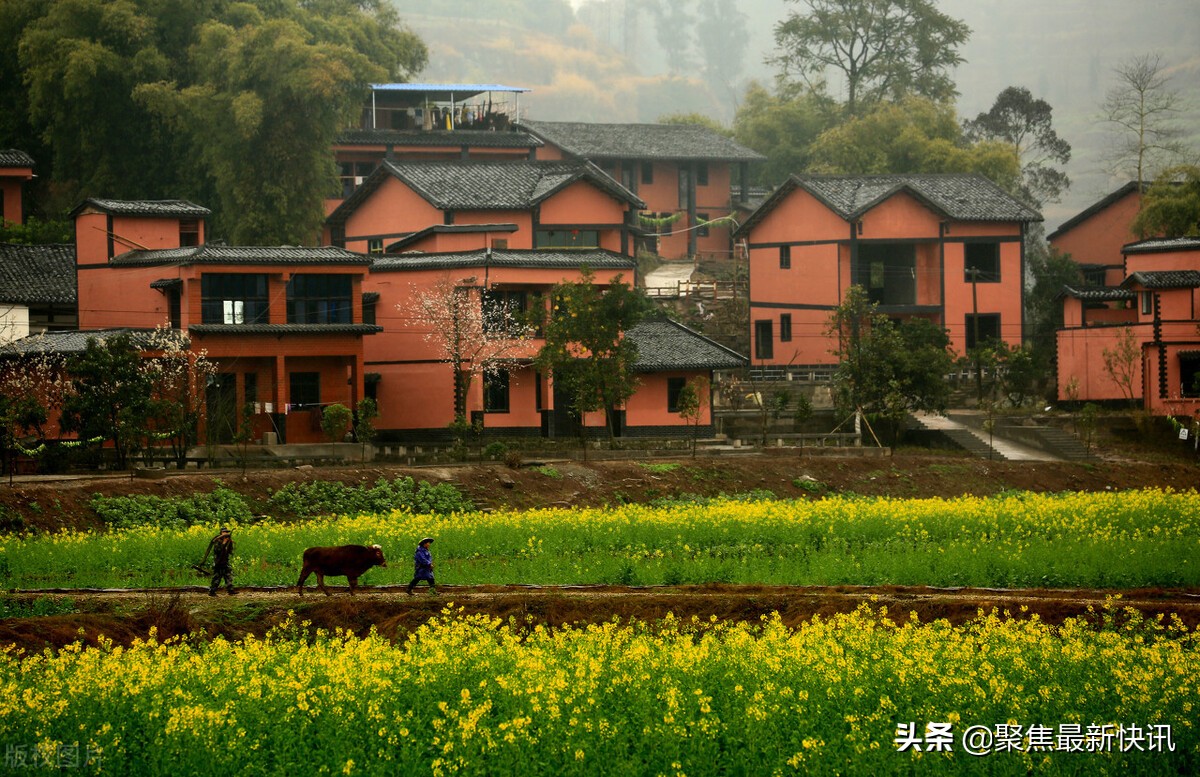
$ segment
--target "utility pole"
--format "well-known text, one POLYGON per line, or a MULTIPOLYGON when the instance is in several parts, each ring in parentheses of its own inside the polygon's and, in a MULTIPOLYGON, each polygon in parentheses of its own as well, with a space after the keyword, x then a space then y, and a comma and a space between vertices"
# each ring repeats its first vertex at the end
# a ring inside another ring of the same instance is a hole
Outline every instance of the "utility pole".
POLYGON ((973 337, 975 356, 977 399, 981 404, 983 400, 983 390, 980 351, 977 287, 979 268, 970 266, 967 270, 971 277, 973 309, 973 337))

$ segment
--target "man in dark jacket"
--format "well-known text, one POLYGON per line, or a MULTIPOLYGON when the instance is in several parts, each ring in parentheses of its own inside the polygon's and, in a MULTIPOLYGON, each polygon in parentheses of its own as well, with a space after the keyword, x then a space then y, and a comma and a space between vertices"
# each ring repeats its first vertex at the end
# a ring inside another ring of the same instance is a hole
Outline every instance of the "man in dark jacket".
POLYGON ((232 596, 235 592, 232 579, 231 557, 234 549, 231 532, 228 528, 223 528, 210 542, 204 556, 205 561, 211 551, 214 558, 214 565, 209 590, 209 596, 216 596, 216 592, 222 580, 226 583, 228 593, 232 596))
POLYGON ((413 596, 413 588, 419 581, 424 580, 428 582, 431 592, 436 595, 435 581, 433 571, 433 562, 429 546, 434 540, 428 537, 421 540, 414 554, 414 563, 415 567, 414 576, 407 587, 407 593, 413 596))

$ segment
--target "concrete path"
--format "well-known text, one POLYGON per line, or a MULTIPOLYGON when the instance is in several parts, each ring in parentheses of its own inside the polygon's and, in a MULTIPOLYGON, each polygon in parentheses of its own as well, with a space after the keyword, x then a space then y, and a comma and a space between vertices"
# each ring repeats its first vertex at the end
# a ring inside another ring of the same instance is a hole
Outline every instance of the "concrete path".
POLYGON ((1006 459, 1012 461, 1063 461, 1063 459, 1052 454, 1007 440, 992 436, 945 416, 921 412, 913 414, 926 428, 948 430, 954 429, 964 430, 991 447, 1006 459))
POLYGON ((678 290, 680 282, 690 282, 694 269, 694 264, 689 260, 682 261, 666 262, 645 276, 644 284, 647 289, 659 289, 668 290, 673 293, 678 290))

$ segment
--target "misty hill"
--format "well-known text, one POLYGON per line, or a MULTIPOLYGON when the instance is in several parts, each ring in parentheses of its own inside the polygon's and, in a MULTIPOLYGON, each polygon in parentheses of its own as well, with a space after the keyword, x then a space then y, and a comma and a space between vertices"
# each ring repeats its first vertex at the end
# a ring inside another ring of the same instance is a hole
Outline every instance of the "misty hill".
MULTIPOLYGON (((673 65, 658 36, 652 1, 606 0, 480 0, 393 0, 404 18, 430 45, 430 63, 422 79, 502 82, 532 88, 522 103, 527 114, 544 120, 653 121, 668 113, 697 112, 729 124, 736 109, 736 99, 751 79, 771 84, 775 70, 763 61, 773 52, 775 23, 804 4, 777 0, 727 0, 723 3, 745 17, 746 51, 735 71, 729 87, 704 77, 695 40, 685 47, 687 69, 673 65)), ((968 119, 989 108, 999 92, 1009 85, 1024 86, 1053 106, 1057 132, 1071 143, 1075 152, 1067 170, 1074 184, 1062 202, 1044 209, 1049 229, 1124 182, 1123 176, 1109 176, 1103 160, 1110 134, 1099 116, 1106 91, 1113 85, 1113 67, 1133 55, 1158 52, 1190 107, 1183 123, 1192 131, 1191 144, 1200 151, 1200 19, 1194 0, 1156 0, 1150 4, 1119 0, 939 0, 938 9, 969 24, 973 33, 961 53, 967 61, 956 70, 960 116, 968 119)), ((699 0, 671 0, 669 6, 699 15, 699 0)))

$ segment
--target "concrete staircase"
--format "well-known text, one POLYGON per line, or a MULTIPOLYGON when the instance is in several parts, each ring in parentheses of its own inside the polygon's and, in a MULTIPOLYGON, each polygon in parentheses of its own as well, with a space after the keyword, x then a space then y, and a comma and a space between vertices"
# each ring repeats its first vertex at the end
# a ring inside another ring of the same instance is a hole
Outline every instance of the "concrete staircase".
POLYGON ((1070 435, 1057 429, 1042 427, 999 426, 991 435, 976 426, 982 426, 982 418, 977 414, 961 414, 952 412, 949 416, 921 413, 910 414, 910 427, 936 432, 955 446, 981 458, 1011 461, 1052 461, 1077 460, 1089 458, 1082 445, 1070 435))

